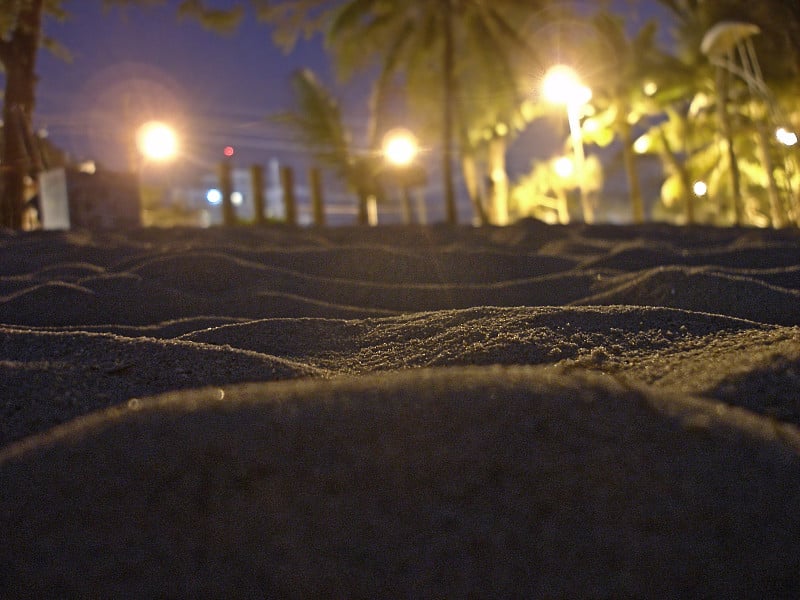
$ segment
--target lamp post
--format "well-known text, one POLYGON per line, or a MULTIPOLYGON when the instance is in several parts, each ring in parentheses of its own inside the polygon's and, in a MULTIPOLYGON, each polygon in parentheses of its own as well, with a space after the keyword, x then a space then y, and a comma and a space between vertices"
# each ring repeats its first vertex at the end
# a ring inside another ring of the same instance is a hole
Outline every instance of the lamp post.
POLYGON ((143 124, 136 130, 135 139, 138 155, 135 172, 138 178, 139 194, 144 225, 149 225, 152 217, 152 211, 154 199, 151 191, 145 189, 143 185, 145 171, 144 167, 150 163, 167 163, 176 158, 179 152, 179 143, 178 136, 174 128, 160 121, 150 121, 143 124))
POLYGON ((582 106, 589 102, 592 96, 591 89, 582 84, 574 70, 567 66, 559 65, 551 68, 546 74, 543 83, 543 95, 551 103, 562 105, 566 108, 575 162, 581 205, 585 223, 594 223, 594 212, 586 190, 585 179, 585 159, 580 120, 580 113, 582 106))
MULTIPOLYGON (((414 186, 424 183, 425 177, 423 169, 415 162, 419 151, 419 145, 416 138, 410 131, 403 129, 395 129, 388 132, 384 137, 382 143, 383 157, 392 169, 393 178, 401 189, 404 217, 405 222, 411 222, 412 211, 410 190, 414 186)), ((422 199, 418 198, 418 211, 424 223, 423 203, 422 199)))

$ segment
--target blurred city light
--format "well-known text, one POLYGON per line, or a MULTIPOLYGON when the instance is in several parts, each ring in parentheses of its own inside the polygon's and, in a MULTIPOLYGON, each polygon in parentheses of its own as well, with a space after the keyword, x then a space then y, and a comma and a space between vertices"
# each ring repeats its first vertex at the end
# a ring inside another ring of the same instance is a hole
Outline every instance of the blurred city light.
POLYGON ((177 135, 172 127, 160 121, 151 121, 144 124, 138 129, 136 137, 137 145, 138 149, 145 158, 156 161, 166 161, 170 160, 176 156, 178 151, 178 140, 177 135))
POLYGON ((222 193, 217 189, 211 189, 207 191, 206 198, 209 203, 213 205, 221 204, 222 200, 222 193))
POLYGON ((233 146, 228 145, 223 149, 223 153, 225 157, 231 157, 235 154, 235 150, 233 146))
POLYGON ((395 129, 390 131, 384 136, 382 148, 384 156, 388 162, 395 166, 402 167, 410 165, 416 158, 419 148, 416 138, 412 133, 404 129, 395 129))

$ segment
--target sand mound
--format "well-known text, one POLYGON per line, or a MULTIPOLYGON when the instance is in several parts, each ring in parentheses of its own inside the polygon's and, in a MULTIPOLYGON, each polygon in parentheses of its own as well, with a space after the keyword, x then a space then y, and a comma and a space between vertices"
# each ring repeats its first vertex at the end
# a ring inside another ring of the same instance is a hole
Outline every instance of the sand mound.
POLYGON ((507 228, 423 227, 304 229, 286 227, 0 234, 0 596, 357 597, 799 597, 800 581, 800 236, 797 231, 666 227, 549 227, 527 221, 507 228))
POLYGON ((35 594, 56 590, 65 595, 150 596, 164 593, 186 597, 213 597, 229 593, 287 596, 512 596, 539 597, 790 596, 800 593, 800 435, 723 405, 635 390, 594 374, 556 369, 473 367, 465 369, 426 370, 329 382, 304 382, 174 394, 98 414, 6 451, 0 462, 3 580, 35 594))

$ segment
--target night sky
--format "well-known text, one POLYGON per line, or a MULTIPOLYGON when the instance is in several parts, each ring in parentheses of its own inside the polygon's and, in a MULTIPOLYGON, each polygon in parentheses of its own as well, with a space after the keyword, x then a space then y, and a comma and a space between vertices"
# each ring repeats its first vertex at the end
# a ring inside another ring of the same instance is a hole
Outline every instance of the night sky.
MULTIPOLYGON (((73 56, 68 63, 43 50, 37 67, 41 77, 35 120, 36 128, 46 128, 52 140, 70 153, 74 160, 93 159, 111 168, 122 169, 129 167, 131 133, 137 123, 153 117, 177 124, 183 139, 183 163, 206 170, 218 161, 226 144, 236 147, 236 160, 244 164, 264 163, 275 155, 291 163, 303 154, 287 133, 265 119, 289 104, 288 78, 294 69, 310 66, 343 98, 346 118, 357 140, 363 133, 368 81, 364 79, 339 86, 319 37, 301 44, 288 57, 271 43, 269 28, 250 13, 236 33, 227 36, 207 31, 194 21, 177 21, 173 7, 102 11, 100 1, 66 2, 71 18, 63 23, 48 19, 45 32, 62 43, 73 56)), ((548 154, 555 150, 542 144, 520 140, 537 147, 522 148, 518 167, 526 169, 536 152, 548 154)))
POLYGON ((233 144, 241 161, 260 161, 275 151, 287 151, 287 135, 264 119, 288 104, 288 80, 292 70, 312 64, 331 85, 335 83, 319 40, 302 44, 289 57, 271 44, 268 27, 250 18, 232 35, 209 32, 193 21, 177 21, 174 8, 169 7, 103 12, 98 2, 81 1, 80 7, 70 7, 72 17, 66 23, 47 22, 47 32, 59 41, 72 53, 72 62, 65 62, 47 52, 41 52, 38 71, 41 75, 35 126, 46 128, 54 142, 69 151, 73 159, 95 159, 112 168, 124 168, 129 164, 125 143, 136 124, 152 117, 173 123, 180 129, 187 161, 200 165, 216 163, 226 145, 233 144))

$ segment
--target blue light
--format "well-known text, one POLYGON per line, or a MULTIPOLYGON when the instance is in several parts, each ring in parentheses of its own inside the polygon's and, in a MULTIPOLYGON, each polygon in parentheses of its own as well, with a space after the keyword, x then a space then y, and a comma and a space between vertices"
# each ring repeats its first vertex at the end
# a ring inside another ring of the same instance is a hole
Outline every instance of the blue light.
POLYGON ((221 192, 217 189, 209 189, 206 195, 206 198, 209 203, 215 205, 222 203, 222 196, 221 192))

